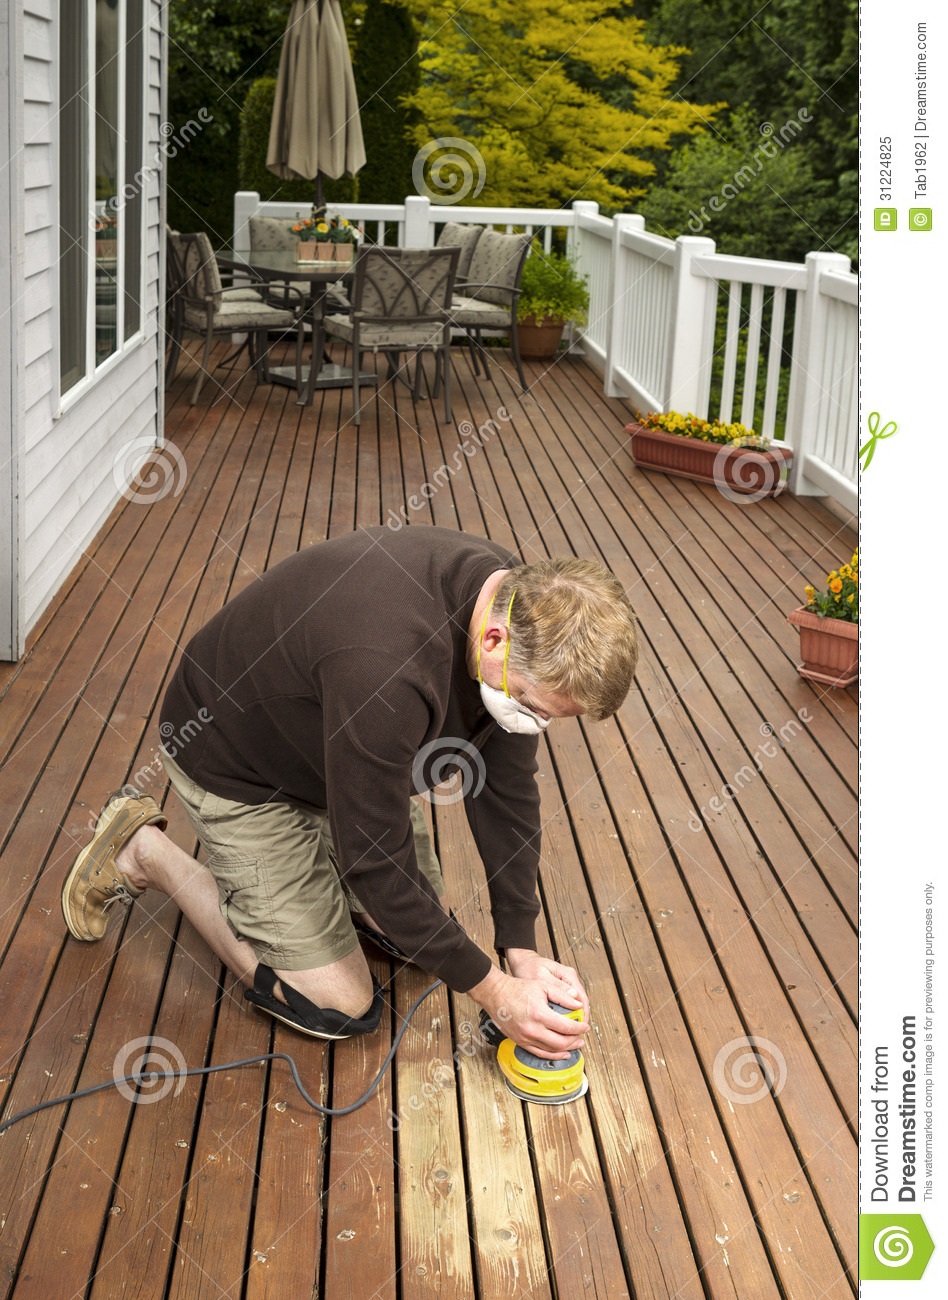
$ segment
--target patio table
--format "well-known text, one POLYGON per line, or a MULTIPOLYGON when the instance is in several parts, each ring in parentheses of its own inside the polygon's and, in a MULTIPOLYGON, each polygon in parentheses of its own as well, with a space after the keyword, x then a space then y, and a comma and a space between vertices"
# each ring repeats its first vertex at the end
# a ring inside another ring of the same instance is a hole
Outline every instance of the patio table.
MULTIPOLYGON (((351 368, 332 363, 323 363, 325 303, 330 287, 340 280, 351 281, 353 274, 353 260, 346 262, 329 261, 299 262, 292 251, 263 251, 239 252, 224 248, 214 254, 221 269, 246 273, 253 282, 310 282, 310 296, 305 311, 313 330, 312 364, 303 367, 303 392, 298 398, 298 405, 311 404, 315 388, 350 387, 353 380, 351 368)), ((269 367, 270 381, 296 388, 295 367, 269 367)), ((375 371, 360 371, 359 384, 377 382, 375 371)))

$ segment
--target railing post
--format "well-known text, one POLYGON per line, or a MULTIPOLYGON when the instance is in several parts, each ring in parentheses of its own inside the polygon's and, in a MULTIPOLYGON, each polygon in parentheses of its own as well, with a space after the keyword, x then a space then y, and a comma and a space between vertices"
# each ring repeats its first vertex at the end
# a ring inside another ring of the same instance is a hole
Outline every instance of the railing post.
POLYGON ((714 338, 714 312, 718 287, 714 280, 694 273, 691 265, 695 257, 714 255, 716 245, 710 237, 680 236, 675 241, 674 279, 665 375, 662 395, 664 411, 690 412, 702 418, 707 417, 714 338))
POLYGON ((645 231, 645 218, 637 214, 617 214, 613 219, 609 284, 609 300, 606 308, 608 312, 606 336, 606 358, 603 376, 603 390, 606 397, 626 397, 628 392, 615 382, 615 369, 625 354, 626 347, 625 314, 623 307, 626 294, 629 290, 624 273, 624 259, 622 255, 621 236, 623 230, 645 231))
POLYGON ((599 212, 599 202, 584 200, 576 200, 571 203, 571 208, 574 215, 573 224, 568 228, 567 239, 567 255, 574 259, 578 258, 581 244, 581 233, 577 220, 578 215, 596 216, 599 212))
POLYGON ((258 192, 239 191, 234 195, 234 230, 232 247, 235 252, 242 253, 250 251, 249 219, 256 214, 260 204, 260 196, 258 192))
POLYGON ((807 277, 806 290, 797 292, 796 315, 792 352, 785 439, 794 452, 788 487, 793 495, 825 495, 824 490, 805 477, 804 460, 816 443, 821 400, 821 373, 826 340, 828 301, 820 292, 820 279, 825 271, 849 272, 851 260, 843 254, 811 252, 805 258, 807 277))
POLYGON ((411 248, 427 248, 433 245, 432 231, 430 219, 430 201, 426 196, 412 195, 405 198, 405 219, 404 232, 405 246, 411 248))

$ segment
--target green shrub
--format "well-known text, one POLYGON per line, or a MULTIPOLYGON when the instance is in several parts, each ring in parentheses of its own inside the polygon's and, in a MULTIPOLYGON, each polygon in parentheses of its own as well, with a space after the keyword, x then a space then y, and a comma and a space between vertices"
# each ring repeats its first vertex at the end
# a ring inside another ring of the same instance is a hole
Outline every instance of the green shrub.
POLYGON ((538 320, 553 318, 573 321, 579 325, 586 324, 589 301, 587 277, 578 272, 574 262, 567 256, 554 252, 544 253, 538 241, 534 241, 531 251, 525 262, 521 282, 521 293, 518 305, 518 321, 532 316, 538 320))

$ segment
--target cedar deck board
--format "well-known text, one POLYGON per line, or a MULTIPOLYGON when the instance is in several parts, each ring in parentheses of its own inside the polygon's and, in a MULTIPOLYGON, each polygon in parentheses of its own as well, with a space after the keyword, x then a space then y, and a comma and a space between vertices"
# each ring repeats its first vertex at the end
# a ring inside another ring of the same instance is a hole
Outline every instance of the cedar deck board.
MULTIPOLYGON (((176 929, 174 904, 148 897, 97 947, 63 943, 57 886, 92 807, 155 752, 157 703, 179 647, 227 597, 296 547, 388 518, 469 529, 538 557, 568 551, 603 556, 642 604, 649 665, 621 717, 598 728, 566 723, 541 746, 547 859, 580 862, 584 877, 569 886, 544 862, 542 934, 583 972, 599 1022, 587 1055, 591 1095, 570 1110, 526 1108, 505 1092, 488 1049, 451 1057, 474 1014, 470 999, 438 992, 422 1010, 375 1102, 347 1120, 320 1121, 297 1096, 283 1064, 188 1084, 177 1096, 136 1108, 110 1093, 37 1117, 5 1136, 1 1300, 68 1292, 108 1300, 135 1278, 138 1295, 216 1295, 214 1277, 235 1297, 493 1295, 651 1294, 795 1296, 852 1295, 850 1193, 853 1022, 831 985, 849 979, 846 936, 820 920, 849 896, 832 854, 805 865, 807 837, 788 839, 781 792, 788 780, 828 835, 853 819, 855 693, 815 690, 794 675, 795 636, 783 621, 804 581, 816 583, 854 546, 852 531, 812 498, 736 508, 705 486, 635 469, 622 447, 628 404, 602 397, 592 372, 572 358, 527 370, 533 396, 520 402, 509 364, 492 363, 489 380, 474 377, 467 354, 456 354, 453 423, 444 424, 441 398, 416 403, 401 383, 370 394, 356 430, 348 390, 325 390, 307 411, 286 391, 240 382, 237 401, 186 405, 195 363, 186 356, 169 398, 168 436, 185 451, 189 480, 180 498, 117 508, 31 638, 24 664, 0 677, 0 722, 14 755, 0 778, 6 880, 34 891, 7 915, 1 975, 6 1112, 103 1075, 120 1043, 148 1031, 185 1046, 188 1063, 228 1059, 272 1042, 296 1056, 316 1097, 351 1097, 384 1055, 386 1040, 322 1046, 270 1027, 233 992, 214 1002, 218 969, 188 925, 176 929), (747 787, 708 834, 673 825, 674 809, 728 778, 767 688, 766 716, 779 724, 804 702, 816 718, 805 739, 747 787), (722 1107, 711 1069, 720 1043, 749 1032, 792 1048, 794 1070, 783 1094, 749 1107, 722 1107), (454 1074, 394 1133, 388 1108, 418 1093, 436 1057, 454 1074), (719 639, 732 632, 701 694, 687 672, 705 637, 719 639), (503 406, 511 413, 469 458, 455 452, 503 406), (647 1178, 637 1172, 629 1124, 660 1160, 647 1178), (103 1152, 102 1171, 82 1180, 77 1136, 103 1152), (68 1205, 76 1255, 48 1257, 68 1205), (659 1245, 642 1241, 643 1206, 661 1206, 659 1245), (230 1142, 240 1151, 239 1174, 208 1159, 230 1142), (806 1253, 786 1249, 804 1221, 806 1253), (675 618, 680 649, 659 620, 675 618)), ((433 818, 453 906, 483 947, 492 942, 486 896, 462 810, 446 805, 433 818)), ((403 1010, 426 977, 395 966, 396 1007, 403 1010)), ((187 845, 191 834, 172 800, 172 833, 187 845)))

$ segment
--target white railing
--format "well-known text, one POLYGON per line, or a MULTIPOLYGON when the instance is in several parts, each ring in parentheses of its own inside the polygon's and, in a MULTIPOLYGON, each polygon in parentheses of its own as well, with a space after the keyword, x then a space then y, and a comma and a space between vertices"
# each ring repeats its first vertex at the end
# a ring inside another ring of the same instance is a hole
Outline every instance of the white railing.
MULTIPOLYGON (((646 231, 640 215, 601 216, 595 203, 577 200, 568 210, 434 205, 422 196, 409 196, 403 204, 330 204, 328 209, 362 225, 373 240, 417 247, 432 246, 444 221, 479 223, 537 234, 549 252, 554 230, 565 230, 567 247, 588 279, 590 303, 588 324, 573 337, 601 376, 607 396, 625 397, 639 410, 691 412, 704 418, 736 419, 771 438, 782 429, 784 444, 795 449, 789 489, 799 495, 828 494, 854 512, 857 506, 858 395, 857 385, 858 281, 843 254, 809 253, 804 264, 722 255, 709 238, 683 236, 674 241, 646 231), (720 293, 727 303, 726 318, 718 325, 720 293), (789 356, 783 341, 792 334, 789 356)), ((248 218, 256 214, 293 219, 306 205, 262 201, 256 192, 235 195, 234 249, 249 250, 248 218)))

